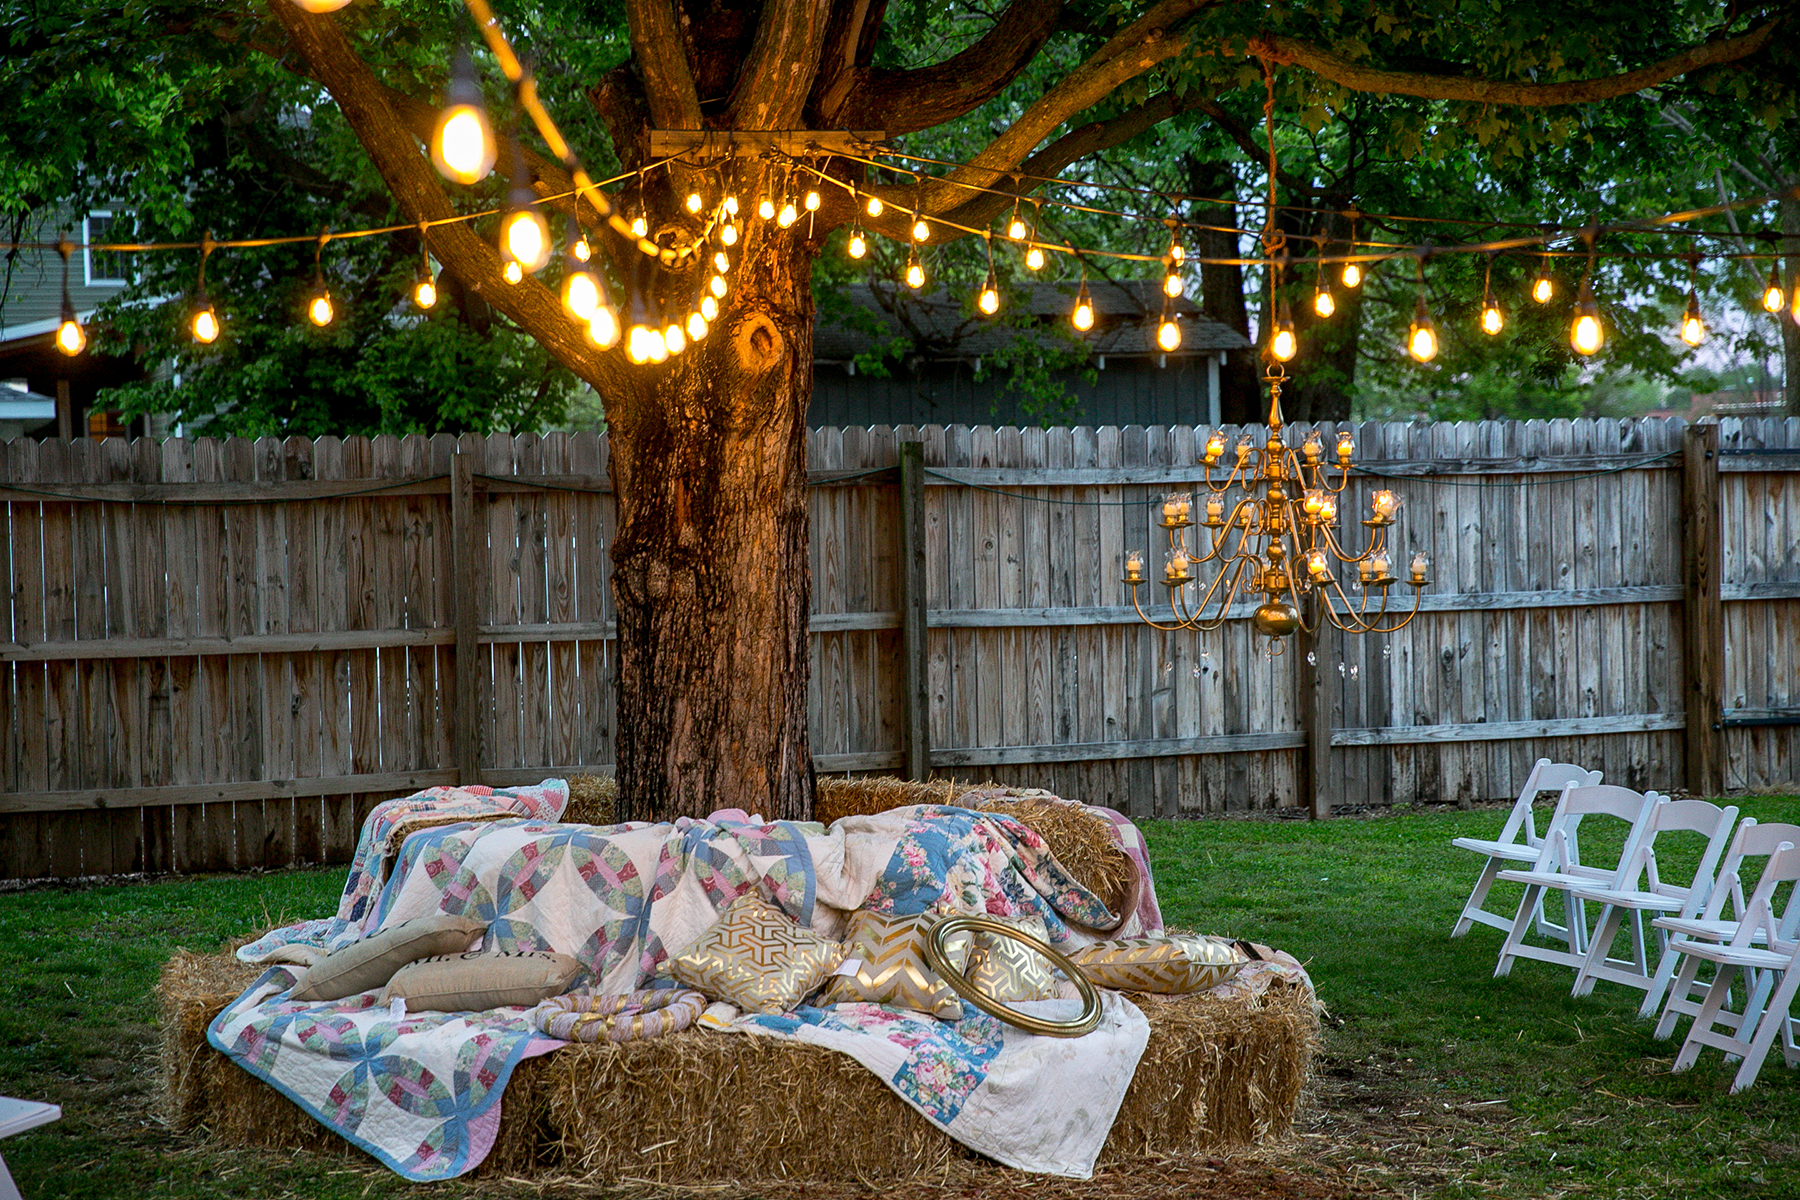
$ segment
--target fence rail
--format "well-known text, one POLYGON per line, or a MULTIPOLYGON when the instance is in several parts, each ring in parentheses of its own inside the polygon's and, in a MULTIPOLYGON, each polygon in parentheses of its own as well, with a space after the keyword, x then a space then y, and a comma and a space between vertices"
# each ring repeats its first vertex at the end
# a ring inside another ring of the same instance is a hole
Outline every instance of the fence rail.
MULTIPOLYGON (((1277 654, 1238 617, 1210 634, 1165 634, 1142 625, 1119 578, 1125 549, 1156 547, 1152 501, 1167 488, 1200 483, 1194 427, 1031 430, 949 427, 818 430, 812 434, 812 740, 820 771, 931 770, 1037 785, 1144 817, 1233 809, 1511 796, 1536 756, 1580 759, 1631 785, 1757 791, 1790 786, 1800 772, 1800 562, 1800 421, 1730 421, 1695 432, 1661 420, 1355 426, 1359 463, 1406 499, 1397 533, 1437 564, 1416 620, 1392 636, 1316 637, 1277 654)), ((389 795, 451 782, 513 783, 610 767, 613 717, 609 541, 615 517, 603 437, 11 442, 0 449, 0 879, 341 860, 370 804, 389 795)))

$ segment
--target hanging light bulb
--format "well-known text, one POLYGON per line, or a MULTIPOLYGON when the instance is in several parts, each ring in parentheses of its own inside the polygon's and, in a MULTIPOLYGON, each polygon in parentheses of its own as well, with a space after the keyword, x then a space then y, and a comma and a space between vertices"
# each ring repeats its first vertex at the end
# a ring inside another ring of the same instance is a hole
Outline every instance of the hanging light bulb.
POLYGON ((998 291, 994 274, 990 267, 977 299, 977 306, 982 313, 991 316, 996 314, 1000 306, 1000 295, 998 291))
POLYGON ((1784 307, 1785 295, 1779 273, 1779 260, 1771 265, 1770 273, 1762 294, 1762 307, 1770 313, 1777 313, 1784 307))
POLYGON ((1346 262, 1343 267, 1341 275, 1341 282, 1346 288, 1353 289, 1359 287, 1363 277, 1363 272, 1359 263, 1353 262, 1346 262))
POLYGON ((221 333, 221 324, 213 305, 203 291, 198 296, 190 317, 189 327, 192 335, 198 343, 209 344, 215 341, 221 333))
POLYGON ((411 298, 419 309, 428 311, 434 307, 438 297, 438 290, 429 267, 428 258, 422 265, 416 276, 411 298))
POLYGON ((647 218, 641 212, 633 217, 630 226, 633 236, 641 239, 647 237, 648 229, 647 218))
POLYGON ((1489 335, 1498 335, 1503 331, 1505 322, 1504 314, 1490 294, 1484 300, 1480 322, 1482 330, 1489 335))
POLYGON ((1598 352, 1604 344, 1604 331, 1599 310, 1589 279, 1584 277, 1579 292, 1570 331, 1570 345, 1580 354, 1590 356, 1598 352))
POLYGON ((508 259, 503 266, 503 278, 507 283, 516 285, 520 283, 524 276, 524 271, 520 264, 515 260, 508 259))
POLYGON ((632 326, 626 335, 625 344, 626 355, 629 361, 638 365, 660 360, 667 356, 667 349, 661 334, 645 324, 638 323, 632 326))
POLYGON ((87 344, 87 335, 80 324, 70 296, 68 285, 69 261, 74 245, 66 239, 58 243, 58 250, 62 257, 63 270, 60 319, 55 336, 56 345, 61 352, 70 357, 80 354, 87 344))
POLYGON ((849 257, 859 260, 865 257, 867 250, 867 244, 865 236, 860 226, 853 226, 848 239, 847 250, 849 257))
POLYGON ((880 217, 884 210, 884 204, 878 197, 871 195, 867 198, 866 211, 869 217, 876 218, 880 217))
POLYGON ((731 261, 728 255, 723 251, 719 251, 715 253, 712 261, 716 271, 721 274, 727 273, 731 265, 731 261))
POLYGON ((701 296, 699 307, 700 314, 710 323, 716 320, 719 309, 717 300, 711 294, 701 296))
POLYGON ((929 224, 915 212, 911 232, 913 240, 917 242, 924 243, 930 239, 931 231, 929 224))
POLYGON ((904 277, 906 283, 911 289, 918 290, 922 288, 926 280, 926 275, 917 253, 916 244, 910 251, 904 277))
POLYGON ((772 220, 776 215, 776 206, 774 200, 767 195, 759 199, 757 211, 759 217, 764 220, 772 220))
POLYGON ((598 279, 592 272, 578 266, 571 255, 570 265, 565 272, 562 287, 562 299, 565 309, 578 321, 591 322, 602 301, 602 293, 598 279))
POLYGON ((1696 290, 1691 288, 1688 296, 1686 309, 1679 325, 1679 333, 1682 340, 1691 347, 1697 347, 1705 340, 1706 328, 1700 309, 1696 290))
POLYGON ((740 210, 739 201, 735 193, 727 194, 723 202, 723 209, 728 216, 735 218, 738 214, 740 210))
POLYGON ((687 343, 684 329, 680 324, 672 323, 666 327, 663 333, 663 342, 668 355, 678 355, 685 350, 687 343))
POLYGON ((454 56, 445 97, 445 106, 436 124, 430 145, 432 161, 441 175, 454 182, 470 185, 485 179, 495 165, 498 147, 485 107, 473 60, 465 45, 459 48, 454 56))
POLYGON ((1020 214, 1019 201, 1015 200, 1015 205, 1010 219, 1008 223, 1006 236, 1013 241, 1024 241, 1028 235, 1029 231, 1020 214))
POLYGON ((697 191, 688 193, 684 201, 684 206, 689 213, 695 215, 699 214, 704 204, 702 196, 697 191))
POLYGON ((810 213, 818 211, 821 205, 821 197, 817 188, 808 188, 803 197, 803 208, 810 213))
POLYGON ((1285 363, 1292 360, 1297 354, 1298 346, 1296 333, 1291 319, 1283 308, 1278 311, 1272 324, 1268 350, 1270 357, 1276 361, 1285 363))
POLYGON ((546 266, 550 258, 552 242, 548 224, 539 209, 529 183, 523 153, 517 141, 513 139, 510 144, 512 181, 508 194, 508 209, 502 219, 500 242, 503 259, 517 264, 525 272, 534 273, 546 266))
POLYGON ((728 291, 726 280, 722 276, 714 274, 709 281, 708 287, 714 297, 722 300, 728 291))
POLYGON ((618 343, 620 336, 620 324, 618 312, 608 303, 599 303, 588 321, 587 336, 599 349, 609 349, 618 343))
POLYGON ((727 223, 720 228, 720 238, 721 244, 727 247, 734 246, 739 239, 739 233, 735 223, 727 223))
POLYGON ((783 202, 777 217, 777 223, 779 227, 784 229, 789 228, 797 221, 798 213, 795 205, 791 199, 784 198, 783 202))
POLYGON ((1071 323, 1076 330, 1086 332, 1092 329, 1095 317, 1093 306, 1084 275, 1071 314, 1071 323))
POLYGON ((1162 283, 1162 291, 1165 296, 1171 298, 1178 298, 1184 294, 1185 286, 1177 265, 1177 260, 1171 255, 1165 263, 1165 273, 1162 283))
POLYGON ((709 331, 709 324, 706 318, 697 311, 690 314, 687 321, 687 333, 690 341, 697 342, 703 339, 709 331))
POLYGON ((1533 282, 1530 293, 1533 300, 1540 304, 1548 304, 1554 295, 1554 283, 1550 271, 1549 259, 1546 257, 1541 265, 1540 270, 1533 282))
POLYGON ((323 273, 321 259, 323 249, 328 239, 328 232, 322 232, 317 241, 315 251, 315 272, 306 307, 307 318, 317 327, 323 328, 331 323, 335 316, 333 301, 323 273))
POLYGON ((584 264, 590 260, 592 253, 591 245, 584 236, 578 236, 571 247, 574 257, 584 264))
POLYGON ((1025 264, 1028 269, 1035 272, 1042 269, 1045 264, 1045 256, 1040 246, 1034 244, 1029 247, 1025 256, 1025 264))
POLYGON ((1173 352, 1178 349, 1181 343, 1181 332, 1179 324, 1173 315, 1165 309, 1157 329, 1156 338, 1158 346, 1165 352, 1173 352))
POLYGON ((1313 300, 1313 307, 1316 314, 1322 318, 1329 318, 1335 313, 1336 305, 1332 292, 1321 283, 1316 288, 1313 300))
POLYGON ((1408 354, 1420 363, 1428 362, 1435 358, 1439 349, 1439 343, 1435 328, 1426 306, 1425 298, 1422 291, 1416 302, 1415 314, 1409 327, 1407 346, 1408 354))
POLYGON ((296 6, 309 13, 317 15, 329 14, 340 10, 348 5, 352 0, 294 0, 296 6))

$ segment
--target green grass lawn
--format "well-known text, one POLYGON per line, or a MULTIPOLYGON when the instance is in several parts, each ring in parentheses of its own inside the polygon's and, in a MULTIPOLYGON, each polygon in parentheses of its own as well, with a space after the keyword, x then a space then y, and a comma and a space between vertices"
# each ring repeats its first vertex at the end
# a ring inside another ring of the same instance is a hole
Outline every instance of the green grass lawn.
MULTIPOLYGON (((1800 1078, 1772 1059, 1754 1090, 1727 1096, 1731 1071, 1713 1051, 1682 1077, 1667 1072, 1678 1043, 1657 1043, 1634 1014, 1640 995, 1602 982, 1590 998, 1570 998, 1571 971, 1525 961, 1505 980, 1490 978, 1501 934, 1481 926, 1459 941, 1446 936, 1478 864, 1448 845, 1451 836, 1497 832, 1500 811, 1410 813, 1323 823, 1236 820, 1153 824, 1146 829, 1165 915, 1173 925, 1251 939, 1292 951, 1309 965, 1328 1013, 1314 1099, 1298 1142, 1275 1156, 1284 1168, 1400 1196, 1800 1196, 1800 1078)), ((0 894, 0 1093, 52 1100, 64 1106, 63 1121, 0 1144, 29 1200, 54 1197, 409 1196, 422 1192, 361 1158, 227 1151, 165 1130, 156 1116, 153 983, 174 947, 209 948, 289 919, 330 913, 343 880, 342 869, 0 894)), ((1740 800, 1745 816, 1800 822, 1800 799, 1740 800)), ((423 1188, 443 1197, 501 1194, 506 1184, 423 1188)), ((1681 854, 1659 854, 1667 877, 1679 870, 1681 854)))

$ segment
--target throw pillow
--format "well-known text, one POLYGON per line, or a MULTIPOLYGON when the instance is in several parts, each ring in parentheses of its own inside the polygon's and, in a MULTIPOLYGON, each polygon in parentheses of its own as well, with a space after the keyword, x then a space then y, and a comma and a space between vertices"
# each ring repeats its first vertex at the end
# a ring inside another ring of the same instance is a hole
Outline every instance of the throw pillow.
POLYGON ((1246 959, 1233 945, 1213 938, 1194 936, 1158 935, 1098 942, 1070 954, 1071 959, 1096 986, 1153 993, 1180 994, 1209 990, 1233 976, 1246 959))
POLYGON ((375 933, 319 959, 298 977, 289 998, 295 1002, 332 1001, 382 987, 402 966, 428 956, 466 952, 475 937, 486 933, 488 923, 461 915, 437 914, 409 920, 375 933))
MULTIPOLYGON (((841 974, 830 982, 820 1002, 824 1004, 855 1003, 880 1003, 929 1013, 943 1020, 958 1021, 964 1016, 961 1002, 949 985, 926 964, 925 941, 932 927, 944 917, 929 913, 897 918, 859 909, 851 918, 845 943, 846 957, 861 960, 854 974, 841 974)), ((952 963, 962 969, 971 942, 966 934, 958 934, 946 948, 952 963)))
MULTIPOLYGON (((974 930, 964 975, 975 988, 995 1000, 1005 1002, 1051 999, 1059 995, 1052 966, 1043 956, 1022 942, 983 930, 974 930)), ((1027 935, 1047 943, 1048 935, 1043 919, 1035 917, 1004 918, 1027 935)))
POLYGON ((797 924, 782 910, 752 891, 734 901, 711 927, 671 961, 671 972, 683 985, 743 1009, 768 1014, 788 1013, 821 985, 844 959, 845 946, 797 924))
POLYGON ((529 1006, 562 993, 584 971, 581 963, 571 956, 549 951, 521 951, 513 952, 473 952, 427 958, 402 968, 390 979, 381 999, 383 1004, 402 997, 409 1009, 417 1011, 475 1012, 504 1007, 529 1006))

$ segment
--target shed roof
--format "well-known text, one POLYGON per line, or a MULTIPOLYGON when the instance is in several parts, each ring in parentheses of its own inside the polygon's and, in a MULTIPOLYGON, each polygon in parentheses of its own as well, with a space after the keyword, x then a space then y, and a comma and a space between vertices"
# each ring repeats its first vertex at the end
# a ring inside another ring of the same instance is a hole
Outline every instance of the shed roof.
MULTIPOLYGON (((821 311, 814 333, 814 360, 829 362, 848 360, 895 335, 909 336, 927 359, 964 360, 989 356, 1012 344, 1021 334, 1057 348, 1085 341, 1094 355, 1143 356, 1163 354, 1155 342, 1156 322, 1162 310, 1163 295, 1154 281, 1123 284, 1090 283, 1089 292, 1097 314, 1094 328, 1084 335, 1075 332, 1068 320, 1079 285, 1072 283, 1034 283, 1024 289, 1022 318, 1028 311, 1030 324, 989 319, 974 311, 970 299, 937 286, 917 294, 895 283, 855 284, 843 289, 846 299, 873 318, 880 334, 849 327, 821 311)), ((1251 349, 1250 342, 1230 327, 1201 314, 1193 300, 1185 297, 1171 302, 1182 328, 1182 345, 1170 357, 1251 349)))

